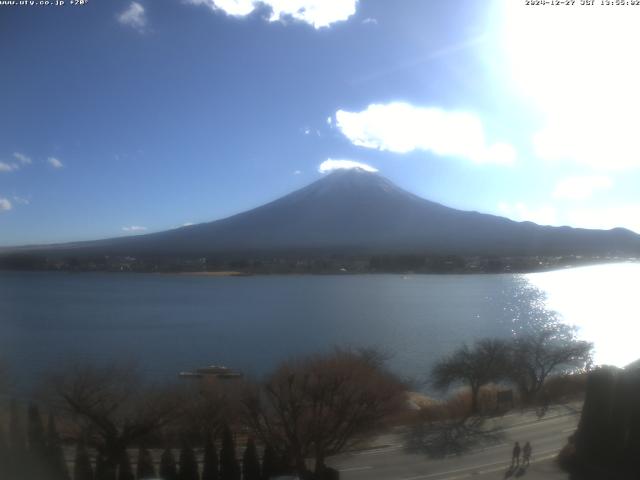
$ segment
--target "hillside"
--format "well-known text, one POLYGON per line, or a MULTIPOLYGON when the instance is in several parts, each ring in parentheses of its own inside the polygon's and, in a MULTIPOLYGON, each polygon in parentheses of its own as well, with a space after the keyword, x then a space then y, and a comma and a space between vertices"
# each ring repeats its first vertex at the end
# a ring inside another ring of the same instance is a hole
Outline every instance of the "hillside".
POLYGON ((387 179, 376 174, 356 169, 336 171, 301 189, 263 206, 223 219, 152 234, 76 243, 9 249, 3 253, 24 253, 50 255, 124 255, 136 257, 145 256, 198 256, 221 255, 250 256, 269 254, 400 254, 522 256, 585 255, 596 256, 640 254, 640 236, 626 229, 596 230, 542 226, 529 222, 516 222, 502 217, 453 209, 419 197, 402 189, 387 179))

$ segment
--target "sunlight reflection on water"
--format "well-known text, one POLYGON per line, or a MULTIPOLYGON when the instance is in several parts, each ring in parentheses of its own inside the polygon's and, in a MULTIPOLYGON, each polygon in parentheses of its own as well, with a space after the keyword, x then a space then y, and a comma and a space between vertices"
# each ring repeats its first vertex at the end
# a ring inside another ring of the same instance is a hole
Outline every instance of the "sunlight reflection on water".
POLYGON ((524 276, 529 282, 547 295, 546 303, 548 308, 559 313, 564 322, 578 326, 580 337, 595 343, 595 363, 613 365, 623 367, 640 357, 640 349, 638 342, 640 331, 640 263, 622 263, 573 268, 549 272, 529 274, 524 276))

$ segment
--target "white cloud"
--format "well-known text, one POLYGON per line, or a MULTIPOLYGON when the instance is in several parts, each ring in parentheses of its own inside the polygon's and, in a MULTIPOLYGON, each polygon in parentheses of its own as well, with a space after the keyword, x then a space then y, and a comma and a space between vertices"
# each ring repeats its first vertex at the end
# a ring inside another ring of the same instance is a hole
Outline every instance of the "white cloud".
POLYGON ((521 202, 512 203, 502 202, 497 206, 500 214, 517 221, 531 221, 540 225, 548 225, 559 226, 566 225, 577 228, 599 229, 626 228, 634 231, 640 234, 640 204, 633 204, 603 207, 557 208, 550 205, 542 205, 535 207, 531 207, 521 202))
POLYGON ((65 166, 63 164, 58 158, 54 157, 49 157, 47 160, 47 161, 53 168, 58 169, 62 168, 65 166))
POLYGON ((122 227, 122 230, 126 232, 139 232, 146 231, 147 229, 147 227, 135 225, 130 225, 132 226, 126 226, 122 227))
POLYGON ((14 152, 13 156, 16 160, 16 162, 9 163, 0 161, 0 173, 5 173, 19 170, 23 165, 28 165, 32 163, 31 158, 19 152, 14 152))
POLYGON ((632 230, 640 234, 640 204, 628 204, 628 205, 605 207, 573 209, 567 212, 567 224, 584 228, 609 229, 620 227, 632 230))
POLYGON ((483 124, 477 116, 469 112, 447 111, 435 107, 424 108, 398 102, 386 104, 371 104, 366 110, 359 112, 349 112, 341 109, 336 112, 336 123, 344 135, 354 144, 362 147, 400 153, 405 153, 417 150, 427 151, 440 156, 461 158, 479 164, 499 164, 506 165, 513 164, 516 159, 516 151, 510 144, 498 142, 491 144, 487 142, 483 124))
POLYGON ((303 172, 300 170, 296 170, 292 173, 295 175, 299 175, 303 172))
POLYGON ((366 18, 361 22, 364 24, 369 24, 376 25, 378 24, 378 20, 374 18, 368 17, 370 18, 366 18))
POLYGON ((334 170, 345 169, 353 169, 358 168, 364 170, 368 172, 376 172, 379 170, 374 167, 364 163, 348 160, 327 159, 327 160, 321 163, 318 168, 318 172, 322 173, 326 173, 334 170))
POLYGON ((613 182, 611 178, 606 176, 581 176, 568 178, 558 182, 553 193, 553 197, 559 199, 582 200, 591 197, 596 191, 609 189, 613 186, 613 182))
POLYGON ((13 196, 13 200, 16 204, 25 205, 29 205, 30 203, 30 199, 18 196, 13 196))
POLYGON ((540 225, 558 225, 558 214, 555 208, 549 205, 545 205, 535 208, 531 208, 521 202, 514 203, 500 202, 498 208, 501 214, 511 219, 518 221, 530 221, 540 225))
POLYGON ((346 20, 356 12, 357 0, 186 0, 188 4, 205 5, 216 11, 222 11, 231 16, 242 17, 250 14, 263 5, 271 10, 269 21, 281 21, 290 18, 307 23, 317 29, 329 26, 334 23, 346 20))
POLYGON ((11 172, 19 169, 18 165, 13 163, 11 164, 6 163, 0 161, 0 172, 11 172))
POLYGON ((632 124, 640 122, 640 117, 621 124, 616 121, 609 125, 592 122, 592 116, 588 113, 579 120, 564 118, 549 119, 544 127, 533 135, 533 142, 536 154, 541 158, 546 160, 557 161, 567 160, 599 170, 624 170, 640 167, 640 137, 633 131, 632 124))
POLYGON ((205 5, 209 7, 213 10, 220 10, 228 15, 235 16, 247 16, 255 10, 257 1, 251 0, 186 0, 186 2, 195 5, 205 5))
MULTIPOLYGON (((172 229, 178 229, 186 227, 192 226, 195 224, 192 222, 186 222, 179 225, 172 227, 172 229)), ((131 226, 133 227, 123 227, 123 230, 128 231, 136 231, 134 230, 124 230, 127 228, 137 228, 139 232, 140 231, 145 231, 148 229, 145 227, 131 226)))
POLYGON ((600 170, 618 170, 640 168, 640 136, 636 130, 640 120, 640 70, 633 58, 637 57, 637 46, 640 41, 640 9, 626 10, 623 15, 615 9, 599 8, 568 9, 551 12, 546 9, 530 9, 521 2, 507 0, 503 2, 503 37, 500 42, 504 47, 513 81, 524 97, 540 114, 542 125, 533 136, 534 151, 541 158, 552 161, 566 161, 584 165, 600 170))
POLYGON ((19 152, 14 152, 13 155, 18 161, 20 163, 24 165, 27 165, 32 163, 32 162, 31 158, 19 152))
POLYGON ((120 24, 130 27, 142 33, 147 25, 147 19, 145 9, 139 2, 132 1, 126 9, 117 16, 117 19, 120 24))
POLYGON ((8 211, 12 209, 12 203, 6 198, 0 198, 0 212, 8 211))

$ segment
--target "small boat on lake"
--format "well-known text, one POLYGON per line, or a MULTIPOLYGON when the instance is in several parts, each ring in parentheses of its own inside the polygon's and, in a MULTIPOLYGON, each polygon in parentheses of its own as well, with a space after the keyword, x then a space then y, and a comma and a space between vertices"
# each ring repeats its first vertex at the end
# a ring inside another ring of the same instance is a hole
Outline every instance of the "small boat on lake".
POLYGON ((209 378, 214 377, 220 379, 238 379, 243 377, 242 373, 225 366, 212 365, 199 368, 191 372, 180 372, 179 375, 182 378, 190 378, 201 379, 205 377, 209 378))

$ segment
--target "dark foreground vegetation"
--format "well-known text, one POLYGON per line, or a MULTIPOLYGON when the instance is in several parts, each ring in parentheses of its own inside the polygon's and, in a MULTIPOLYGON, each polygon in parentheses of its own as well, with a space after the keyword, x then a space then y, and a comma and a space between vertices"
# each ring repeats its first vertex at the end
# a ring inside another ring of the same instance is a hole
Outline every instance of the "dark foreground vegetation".
POLYGON ((73 365, 49 376, 29 401, 10 402, 0 421, 0 478, 12 480, 126 480, 160 478, 167 480, 268 480, 276 475, 291 474, 303 479, 318 480, 338 478, 338 473, 326 465, 327 458, 351 449, 393 425, 413 426, 413 443, 426 453, 459 452, 483 435, 482 416, 512 408, 517 404, 542 406, 583 388, 583 383, 573 381, 577 388, 566 387, 587 367, 591 345, 574 339, 571 328, 548 322, 537 331, 518 335, 512 340, 487 339, 462 347, 433 367, 432 383, 440 389, 461 384, 469 389, 455 391, 449 399, 410 409, 409 385, 387 370, 384 355, 374 349, 337 349, 332 352, 284 362, 263 381, 204 379, 157 385, 146 383, 131 365, 73 365), (575 372, 565 376, 554 375, 564 372, 575 372))
POLYGON ((0 254, 0 270, 33 271, 59 271, 82 272, 100 271, 111 272, 170 273, 212 272, 235 272, 243 274, 288 274, 379 273, 527 273, 574 266, 637 260, 633 258, 616 256, 475 256, 424 254, 398 254, 376 255, 314 254, 306 253, 282 255, 278 254, 257 254, 252 256, 214 255, 203 257, 131 256, 91 256, 55 255, 47 256, 24 253, 0 254))
POLYGON ((431 383, 436 389, 447 390, 454 386, 462 385, 467 388, 455 390, 445 401, 428 403, 421 408, 407 432, 406 444, 413 452, 426 454, 432 457, 439 458, 454 454, 461 454, 477 446, 501 443, 502 434, 484 424, 488 417, 503 414, 516 407, 534 409, 539 418, 545 415, 550 405, 578 400, 584 396, 586 373, 590 366, 592 344, 576 339, 574 329, 550 319, 545 319, 530 331, 520 333, 509 339, 482 339, 471 345, 464 345, 434 365, 431 374, 431 383))
POLYGON ((463 383, 469 387, 471 403, 470 408, 473 414, 479 413, 479 396, 481 388, 490 383, 512 384, 516 389, 520 400, 524 405, 530 405, 537 401, 545 401, 545 383, 551 374, 568 368, 574 371, 582 371, 589 366, 593 347, 591 343, 576 339, 574 330, 569 326, 558 323, 549 323, 534 331, 516 336, 511 340, 495 339, 486 339, 478 341, 472 346, 464 345, 452 354, 435 365, 432 372, 433 383, 436 388, 445 389, 456 383, 463 383))
POLYGON ((561 465, 571 473, 571 479, 576 480, 608 479, 615 480, 634 480, 640 478, 640 365, 632 365, 623 370, 614 368, 602 368, 591 373, 588 380, 584 405, 579 426, 560 456, 561 465))
POLYGON ((336 479, 338 473, 325 465, 326 458, 348 449, 365 436, 375 433, 391 416, 404 408, 406 386, 384 368, 382 356, 372 350, 336 350, 332 353, 285 362, 262 383, 228 380, 193 381, 175 385, 147 385, 131 366, 73 366, 48 378, 37 397, 40 406, 49 412, 46 429, 38 406, 11 402, 3 425, 8 433, 0 432, 0 478, 12 480, 124 480, 160 478, 167 480, 266 480, 280 474, 294 474, 303 479, 336 479))

